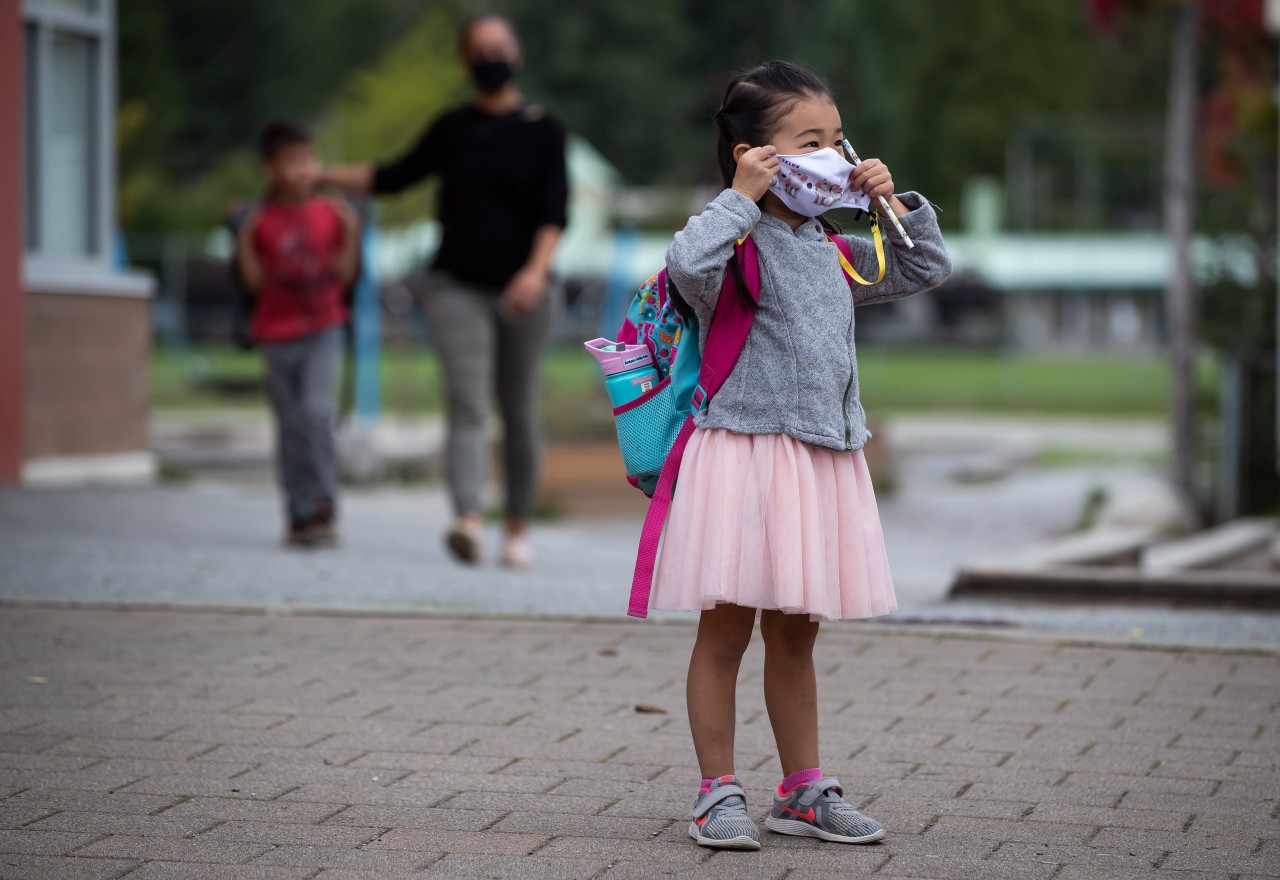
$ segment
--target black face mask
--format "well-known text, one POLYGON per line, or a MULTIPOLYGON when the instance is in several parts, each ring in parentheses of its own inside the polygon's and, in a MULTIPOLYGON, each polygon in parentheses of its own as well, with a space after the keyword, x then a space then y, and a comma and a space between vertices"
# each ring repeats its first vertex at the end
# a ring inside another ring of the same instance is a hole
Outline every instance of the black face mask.
POLYGON ((473 63, 470 68, 472 80, 476 87, 483 92, 496 92, 504 86, 514 77, 515 71, 513 66, 508 60, 484 60, 473 63))

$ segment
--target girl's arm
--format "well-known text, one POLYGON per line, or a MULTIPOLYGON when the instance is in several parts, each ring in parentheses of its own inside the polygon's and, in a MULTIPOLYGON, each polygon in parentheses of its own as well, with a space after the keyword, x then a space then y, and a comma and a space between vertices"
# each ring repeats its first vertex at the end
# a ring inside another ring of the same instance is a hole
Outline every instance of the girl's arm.
POLYGON ((726 189, 700 214, 690 218, 684 229, 677 233, 666 254, 667 275, 675 284, 680 294, 691 307, 713 309, 723 283, 725 268, 738 240, 748 235, 760 218, 760 208, 746 196, 733 189, 726 189))
MULTIPOLYGON (((909 250, 888 219, 880 220, 884 247, 886 270, 883 281, 871 286, 853 285, 854 305, 865 305, 888 301, 911 295, 939 285, 951 274, 952 264, 943 240, 932 205, 918 193, 908 192, 892 198, 891 203, 903 226, 916 245, 909 250), (899 213, 899 204, 906 212, 899 213)), ((853 265, 863 277, 874 277, 878 270, 873 242, 861 237, 845 235, 854 255, 853 265)))
MULTIPOLYGON (((879 158, 870 158, 861 162, 850 175, 849 187, 861 190, 874 201, 882 195, 915 244, 915 248, 907 248, 887 217, 881 220, 886 269, 884 279, 875 285, 853 284, 855 306, 902 298, 938 285, 951 274, 951 261, 942 239, 933 208, 919 193, 909 192, 897 197, 890 171, 879 158)), ((844 236, 853 250, 855 267, 864 278, 878 273, 874 244, 860 237, 844 236)))
POLYGON ((760 218, 760 210, 756 203, 767 191, 779 164, 774 146, 769 145, 745 150, 737 159, 737 166, 732 185, 711 202, 703 213, 692 218, 674 240, 668 250, 666 263, 669 278, 674 281, 681 295, 690 306, 708 311, 713 308, 722 285, 724 271, 737 241, 747 236, 760 218))

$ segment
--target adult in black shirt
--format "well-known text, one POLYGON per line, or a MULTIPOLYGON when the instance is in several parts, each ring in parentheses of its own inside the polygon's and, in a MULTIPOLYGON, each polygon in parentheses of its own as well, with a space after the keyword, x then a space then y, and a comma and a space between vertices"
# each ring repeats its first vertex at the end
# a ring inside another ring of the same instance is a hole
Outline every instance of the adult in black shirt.
POLYGON ((502 563, 522 568, 534 560, 525 529, 537 482, 539 443, 537 404, 541 361, 555 310, 548 288, 551 261, 566 222, 567 183, 564 131, 556 121, 525 100, 513 79, 521 64, 521 50, 511 24, 500 16, 484 15, 467 20, 459 34, 460 58, 471 74, 474 90, 470 102, 440 116, 405 155, 383 165, 365 164, 325 169, 321 180, 357 194, 394 194, 433 175, 440 175, 439 216, 444 234, 429 277, 424 303, 445 382, 448 414, 447 473, 456 519, 445 542, 460 560, 475 563, 481 559, 482 498, 486 469, 485 417, 495 386, 503 421, 506 488, 506 524, 502 563))

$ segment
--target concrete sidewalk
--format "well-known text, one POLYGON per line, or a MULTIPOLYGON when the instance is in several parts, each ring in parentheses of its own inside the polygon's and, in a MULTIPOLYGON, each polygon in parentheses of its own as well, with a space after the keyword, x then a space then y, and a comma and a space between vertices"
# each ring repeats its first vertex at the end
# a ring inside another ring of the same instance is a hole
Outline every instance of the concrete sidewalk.
MULTIPOLYGON (((1279 657, 1275 653, 1082 647, 1048 642, 890 634, 852 624, 825 627, 818 654, 826 769, 846 782, 849 799, 883 821, 892 833, 882 845, 848 847, 768 834, 761 853, 716 853, 694 846, 684 831, 696 771, 683 708, 683 676, 693 628, 678 624, 539 622, 520 620, 0 609, 0 866, 2 878, 383 878, 414 874, 456 877, 825 877, 1105 880, 1116 878, 1258 880, 1280 874, 1279 657)), ((746 661, 739 696, 738 768, 761 815, 778 772, 761 695, 759 643, 746 661)))
MULTIPOLYGON (((140 489, 35 491, 0 489, 0 601, 373 612, 428 612, 591 616, 623 619, 640 523, 633 519, 570 519, 537 525, 532 538, 541 558, 531 572, 509 572, 491 564, 463 568, 449 558, 440 540, 451 518, 443 491, 430 487, 349 491, 343 495, 342 547, 313 554, 281 549, 278 493, 270 486, 197 482, 140 489)), ((1077 477, 1059 475, 1025 482, 1012 478, 996 486, 960 487, 948 494, 930 483, 908 486, 880 504, 900 610, 883 621, 897 625, 961 626, 1069 637, 1211 646, 1280 646, 1280 611, 1101 600, 1089 603, 988 600, 946 601, 946 592, 956 563, 1003 547, 1021 546, 1063 527, 1063 504, 1050 502, 1069 492, 1077 477)), ((491 525, 488 544, 492 556, 498 535, 491 525)), ((686 618, 686 613, 658 613, 654 616, 686 618)))

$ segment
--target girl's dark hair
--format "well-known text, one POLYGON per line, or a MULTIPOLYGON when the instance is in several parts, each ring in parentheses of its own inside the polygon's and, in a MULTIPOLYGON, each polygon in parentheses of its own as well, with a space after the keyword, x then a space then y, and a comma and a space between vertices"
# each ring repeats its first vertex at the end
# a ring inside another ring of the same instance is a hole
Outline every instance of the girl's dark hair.
MULTIPOLYGON (((732 152, 738 144, 761 146, 769 142, 779 122, 797 101, 810 97, 825 97, 835 100, 830 86, 821 76, 801 66, 784 61, 770 61, 738 74, 727 86, 722 103, 714 116, 718 132, 716 154, 724 188, 731 187, 736 173, 737 163, 732 152)), ((747 309, 754 309, 756 304, 749 294, 743 272, 734 252, 727 267, 733 273, 739 296, 747 309)), ((837 232, 839 228, 824 217, 820 221, 829 232, 837 232)), ((686 306, 676 293, 677 307, 686 306)))
POLYGON ((797 101, 809 97, 824 97, 835 100, 830 86, 822 77, 800 66, 784 61, 770 61, 738 75, 727 87, 722 104, 714 116, 718 131, 717 158, 724 188, 730 187, 737 171, 733 152, 736 145, 745 143, 753 147, 765 145, 774 133, 779 122, 797 101))

